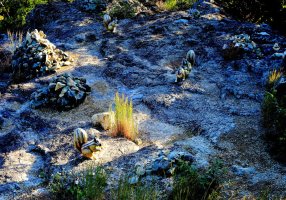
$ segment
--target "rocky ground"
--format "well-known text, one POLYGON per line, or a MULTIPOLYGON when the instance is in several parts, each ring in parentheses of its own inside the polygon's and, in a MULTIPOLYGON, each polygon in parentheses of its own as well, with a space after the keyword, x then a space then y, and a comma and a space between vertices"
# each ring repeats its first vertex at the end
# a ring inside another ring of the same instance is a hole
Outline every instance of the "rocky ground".
POLYGON ((106 32, 99 17, 84 13, 72 5, 58 5, 59 11, 41 26, 49 40, 59 48, 69 53, 75 61, 72 66, 61 69, 58 74, 69 72, 74 75, 85 77, 93 90, 82 105, 69 111, 61 112, 45 108, 41 109, 31 109, 29 105, 31 93, 45 84, 53 75, 39 78, 19 84, 6 85, 9 75, 1 74, 1 85, 0 114, 3 124, 0 134, 0 199, 24 199, 27 195, 36 199, 47 192, 45 182, 51 175, 63 169, 74 169, 83 168, 93 162, 115 168, 110 183, 133 168, 135 163, 142 165, 158 155, 162 150, 182 150, 193 154, 197 167, 206 167, 212 159, 220 158, 229 170, 225 176, 229 180, 223 187, 222 195, 226 199, 239 199, 245 196, 256 196, 267 189, 272 195, 286 196, 286 167, 272 159, 262 138, 263 130, 261 126, 261 106, 265 80, 269 71, 280 66, 282 60, 271 57, 274 52, 271 47, 277 41, 284 50, 286 46, 286 38, 271 30, 270 26, 238 22, 224 15, 220 8, 210 2, 202 2, 198 7, 202 17, 194 18, 186 11, 157 13, 152 15, 139 15, 132 19, 120 20, 115 34, 106 32), (103 131, 100 135, 103 146, 96 161, 80 159, 79 153, 74 149, 72 131, 76 128, 92 129, 91 116, 96 113, 107 111, 116 91, 123 93, 132 98, 143 144, 139 145, 122 138, 111 138, 103 131), (249 34, 262 50, 264 55, 261 59, 251 53, 246 53, 240 58, 233 60, 224 60, 222 48, 232 35, 249 34), (179 66, 189 49, 193 49, 197 55, 197 63, 189 78, 181 84, 174 84, 175 77, 174 69, 179 66), (268 36, 258 34, 262 32, 268 32, 268 36))

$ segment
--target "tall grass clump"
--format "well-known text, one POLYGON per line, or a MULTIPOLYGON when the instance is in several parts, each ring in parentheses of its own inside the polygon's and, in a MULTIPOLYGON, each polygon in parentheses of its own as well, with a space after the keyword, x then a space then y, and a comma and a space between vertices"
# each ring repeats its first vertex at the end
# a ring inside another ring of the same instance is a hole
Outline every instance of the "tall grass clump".
POLYGON ((278 70, 274 69, 276 70, 271 71, 269 77, 268 75, 268 80, 267 85, 268 89, 269 89, 273 88, 275 84, 282 76, 282 72, 278 70))
POLYGON ((186 9, 190 8, 196 1, 197 3, 197 0, 164 0, 166 1, 161 1, 157 3, 157 7, 158 5, 159 9, 164 10, 172 11, 186 9))
POLYGON ((169 199, 177 200, 188 199, 197 199, 204 200, 219 199, 220 193, 220 185, 222 182, 222 177, 225 172, 224 167, 223 169, 221 161, 216 161, 205 171, 200 171, 189 163, 181 161, 179 165, 178 169, 176 169, 175 176, 172 193, 169 199))
POLYGON ((59 173, 54 176, 50 185, 50 188, 53 195, 53 199, 62 199, 81 200, 85 199, 90 200, 100 200, 104 199, 105 195, 104 191, 107 184, 107 175, 102 167, 95 167, 91 166, 82 172, 75 174, 59 173))
POLYGON ((127 179, 125 178, 126 179, 121 179, 119 180, 118 187, 112 190, 112 199, 117 200, 157 200, 159 196, 158 197, 158 193, 153 185, 148 185, 141 183, 134 185, 129 184, 127 179))
POLYGON ((116 93, 114 100, 114 109, 113 111, 111 107, 110 110, 110 114, 112 115, 111 119, 111 135, 115 137, 116 136, 122 136, 133 141, 134 140, 135 140, 138 134, 138 128, 133 116, 133 106, 132 101, 129 101, 128 98, 123 95, 123 93, 120 97, 119 93, 116 93))
POLYGON ((10 31, 9 29, 7 32, 8 38, 9 40, 7 49, 12 53, 22 44, 23 40, 23 32, 15 32, 15 33, 10 31))

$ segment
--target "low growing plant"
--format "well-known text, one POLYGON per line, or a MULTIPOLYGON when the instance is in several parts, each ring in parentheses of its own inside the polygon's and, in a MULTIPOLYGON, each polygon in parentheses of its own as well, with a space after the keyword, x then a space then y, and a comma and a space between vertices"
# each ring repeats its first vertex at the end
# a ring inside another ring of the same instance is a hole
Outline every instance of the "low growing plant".
POLYGON ((167 10, 171 11, 178 10, 187 9, 191 7, 197 0, 167 0, 159 2, 158 1, 157 5, 159 8, 159 9, 163 10, 167 10))
POLYGON ((78 174, 68 174, 64 172, 60 174, 56 174, 53 178, 52 182, 50 185, 51 190, 54 195, 54 199, 71 199, 80 200, 84 199, 91 200, 97 200, 104 199, 104 191, 107 184, 107 176, 105 172, 102 167, 95 167, 91 166, 86 170, 78 174))
POLYGON ((128 1, 120 0, 113 0, 113 1, 107 10, 107 11, 112 18, 124 19, 125 18, 131 18, 135 16, 136 14, 136 12, 135 5, 134 5, 128 1))
POLYGON ((283 91, 278 94, 277 87, 277 81, 284 75, 280 72, 275 70, 270 75, 268 79, 268 83, 266 87, 266 91, 262 105, 262 120, 263 124, 266 129, 265 139, 269 142, 271 152, 274 157, 281 161, 286 162, 285 156, 286 148, 285 146, 286 142, 286 96, 283 91))
POLYGON ((126 178, 124 179, 120 179, 119 183, 117 188, 112 191, 112 199, 117 200, 154 200, 158 199, 158 193, 154 187, 153 185, 144 185, 143 183, 139 183, 134 185, 129 184, 127 179, 126 178))
POLYGON ((175 176, 172 193, 170 199, 178 200, 197 199, 205 200, 208 199, 218 199, 219 195, 220 195, 219 191, 222 180, 222 176, 225 171, 222 166, 222 162, 217 160, 212 164, 208 170, 204 171, 200 171, 189 163, 187 162, 180 162, 178 168, 176 169, 175 176))
POLYGON ((111 107, 110 110, 110 114, 112 115, 111 120, 112 118, 111 125, 111 135, 114 136, 123 136, 128 139, 133 140, 135 140, 138 134, 138 128, 133 116, 133 106, 132 101, 129 101, 128 98, 123 95, 123 93, 121 97, 117 92, 114 99, 114 109, 113 111, 111 107))

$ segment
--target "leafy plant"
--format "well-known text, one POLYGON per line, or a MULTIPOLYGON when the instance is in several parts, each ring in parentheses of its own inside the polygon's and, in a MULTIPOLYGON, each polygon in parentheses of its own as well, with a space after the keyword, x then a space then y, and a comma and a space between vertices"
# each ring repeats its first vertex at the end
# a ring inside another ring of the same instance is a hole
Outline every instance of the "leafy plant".
POLYGON ((97 200, 104 199, 104 191, 107 184, 107 176, 105 172, 102 167, 96 167, 90 166, 88 169, 78 174, 67 174, 64 172, 60 174, 56 174, 53 178, 52 182, 50 185, 50 187, 55 199, 71 199, 80 200, 84 199, 91 200, 97 200))
POLYGON ((112 115, 111 119, 115 119, 111 121, 111 135, 114 136, 123 136, 131 140, 135 140, 138 134, 138 128, 133 116, 133 106, 132 101, 129 101, 128 98, 123 95, 123 93, 121 97, 117 92, 114 99, 114 112, 110 107, 110 114, 112 115))
POLYGON ((167 1, 162 1, 157 3, 157 7, 158 5, 159 9, 164 10, 170 10, 168 11, 178 10, 187 9, 191 7, 197 0, 165 0, 167 1))
POLYGON ((199 172, 195 167, 191 165, 187 162, 180 162, 178 167, 176 171, 176 174, 174 182, 172 194, 170 199, 178 200, 185 199, 218 199, 219 195, 219 185, 221 182, 221 177, 224 172, 221 161, 215 161, 208 170, 203 172, 199 172))
POLYGON ((112 198, 115 200, 154 200, 158 199, 158 193, 155 188, 151 185, 144 185, 143 183, 139 183, 135 185, 133 185, 129 184, 127 179, 126 178, 124 179, 120 179, 119 183, 117 188, 112 191, 112 198))
POLYGON ((134 17, 136 13, 136 8, 135 10, 136 5, 134 5, 128 1, 120 0, 114 0, 111 4, 107 10, 107 11, 112 18, 124 19, 125 18, 130 18, 134 17))
POLYGON ((2 20, 0 20, 0 30, 10 29, 14 29, 13 30, 22 28, 26 21, 26 17, 30 11, 34 9, 36 5, 40 4, 47 3, 47 0, 2 0, 4 1, 0 1, 0 15, 2 20))

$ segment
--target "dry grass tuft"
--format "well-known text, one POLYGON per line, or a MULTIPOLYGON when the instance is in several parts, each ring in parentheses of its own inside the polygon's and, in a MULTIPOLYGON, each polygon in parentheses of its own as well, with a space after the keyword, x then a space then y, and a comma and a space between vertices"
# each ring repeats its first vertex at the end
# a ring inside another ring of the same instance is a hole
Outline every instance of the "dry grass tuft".
POLYGON ((15 32, 15 33, 8 30, 7 33, 9 40, 9 44, 7 48, 7 50, 8 50, 13 53, 16 49, 17 48, 22 44, 23 38, 23 32, 15 32))
POLYGON ((281 78, 282 74, 282 72, 278 70, 274 69, 276 70, 272 70, 274 71, 270 72, 269 78, 268 76, 268 85, 272 86, 281 78))
POLYGON ((112 116, 111 119, 111 135, 115 137, 116 136, 123 136, 128 139, 133 140, 131 141, 135 140, 138 134, 138 128, 133 116, 133 106, 132 101, 129 101, 128 98, 123 95, 123 93, 121 97, 117 92, 114 99, 114 112, 110 107, 110 112, 112 116))

